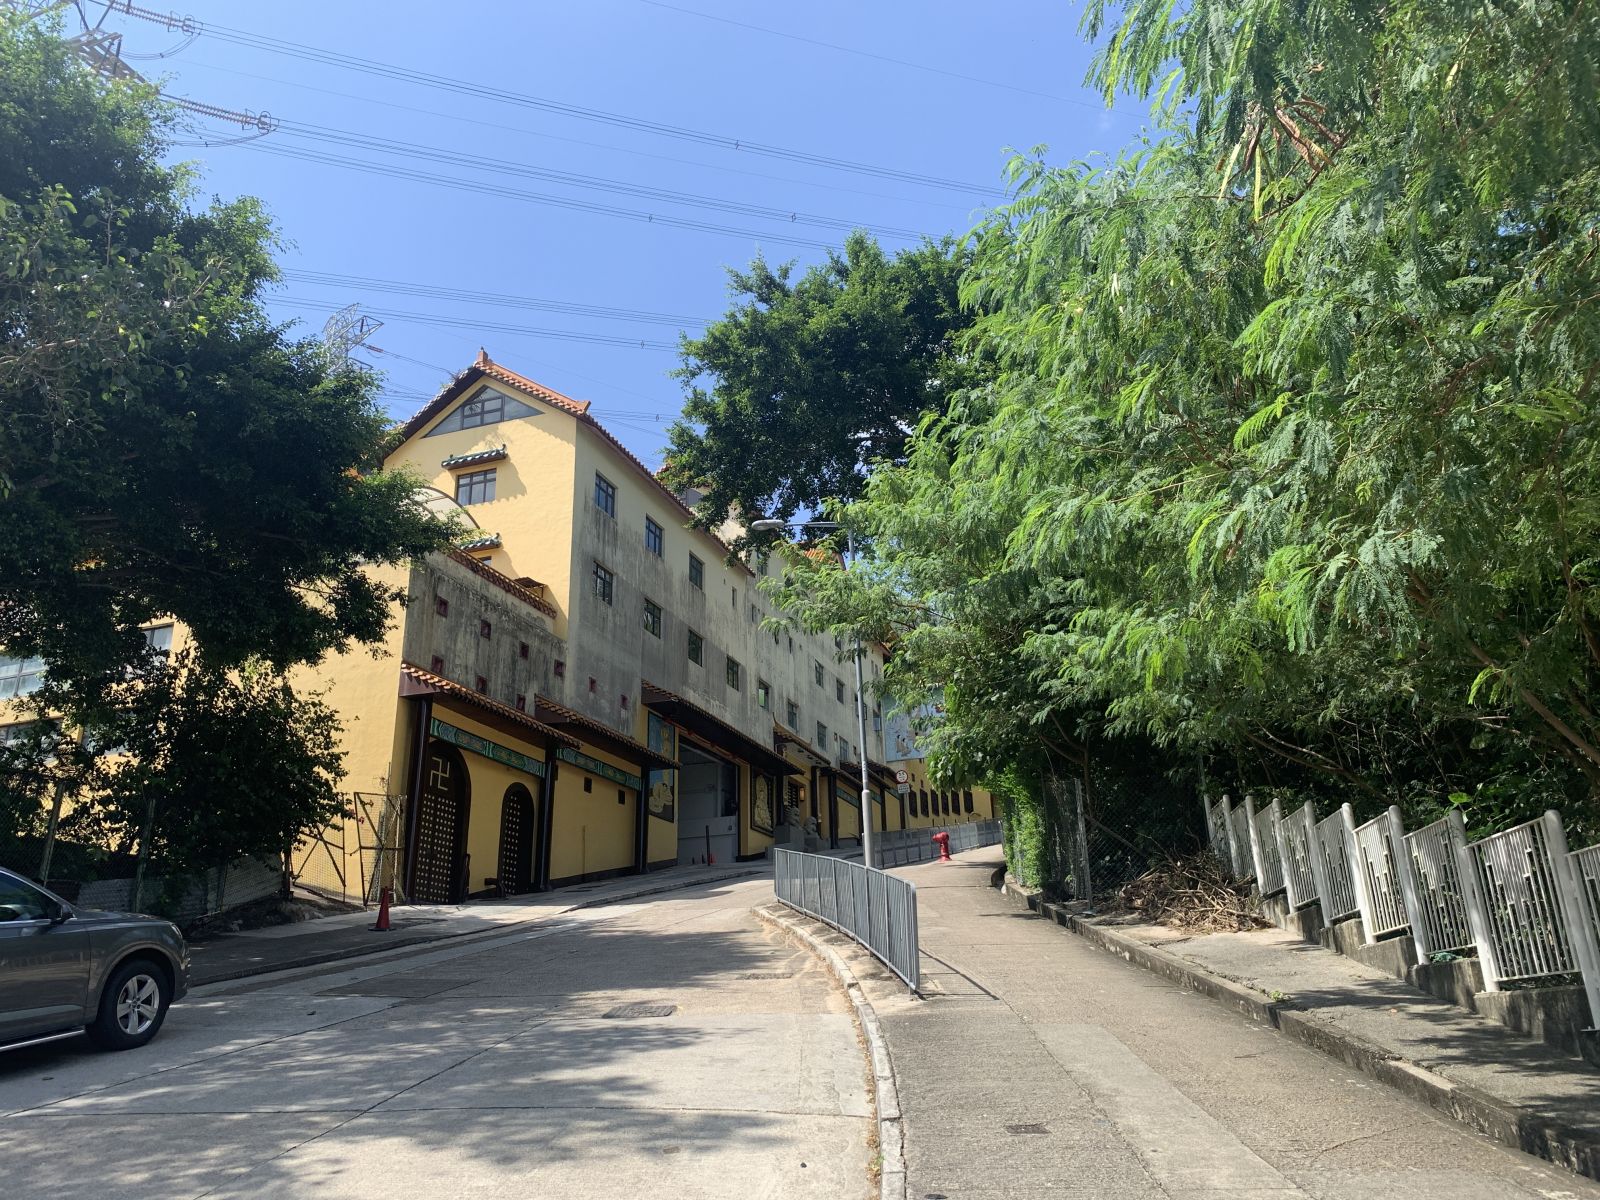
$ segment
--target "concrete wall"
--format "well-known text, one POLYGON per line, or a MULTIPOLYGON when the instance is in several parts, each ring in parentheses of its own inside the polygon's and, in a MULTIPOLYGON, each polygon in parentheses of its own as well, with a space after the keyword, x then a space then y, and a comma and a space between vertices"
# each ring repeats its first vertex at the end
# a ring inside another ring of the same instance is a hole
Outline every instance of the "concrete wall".
POLYGON ((484 694, 514 708, 517 695, 526 697, 530 713, 534 696, 558 697, 560 682, 554 674, 556 664, 566 659, 566 643, 554 632, 556 621, 454 559, 437 554, 414 566, 410 574, 402 644, 404 658, 427 670, 436 656, 444 660, 443 676, 472 689, 481 675, 489 684, 484 694), (438 613, 438 599, 447 601, 448 614, 438 613), (482 636, 481 621, 489 621, 489 637, 482 636), (528 657, 521 657, 521 646, 528 645, 528 657))

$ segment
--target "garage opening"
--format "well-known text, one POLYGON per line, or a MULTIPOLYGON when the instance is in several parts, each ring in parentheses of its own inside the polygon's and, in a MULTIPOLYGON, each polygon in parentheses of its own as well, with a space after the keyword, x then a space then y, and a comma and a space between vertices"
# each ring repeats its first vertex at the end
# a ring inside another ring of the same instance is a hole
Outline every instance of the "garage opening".
POLYGON ((679 835, 678 864, 707 863, 732 863, 737 857, 739 812, 738 767, 734 763, 689 745, 686 740, 680 742, 679 758, 682 765, 679 779, 678 824, 679 835))

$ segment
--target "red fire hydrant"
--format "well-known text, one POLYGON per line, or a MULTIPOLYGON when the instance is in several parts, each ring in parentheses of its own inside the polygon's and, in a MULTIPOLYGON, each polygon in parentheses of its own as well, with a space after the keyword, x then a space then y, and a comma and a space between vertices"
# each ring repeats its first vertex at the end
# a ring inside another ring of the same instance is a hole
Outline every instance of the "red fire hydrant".
POLYGON ((950 836, 948 832, 940 831, 932 834, 932 841, 938 844, 940 853, 939 862, 945 862, 952 861, 949 849, 950 836))

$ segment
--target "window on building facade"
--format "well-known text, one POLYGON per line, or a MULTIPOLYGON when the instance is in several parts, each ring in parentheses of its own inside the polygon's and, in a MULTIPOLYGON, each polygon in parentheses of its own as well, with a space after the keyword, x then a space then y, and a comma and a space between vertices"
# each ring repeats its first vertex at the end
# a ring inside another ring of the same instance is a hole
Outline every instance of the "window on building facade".
POLYGON ((26 658, 0 657, 0 699, 24 696, 38 689, 43 683, 45 664, 41 658, 26 658))
POLYGON ((487 678, 481 675, 475 676, 475 690, 481 693, 487 693, 489 689, 489 684, 487 678))
POLYGON ((430 663, 430 670, 436 675, 444 676, 446 667, 445 661, 442 656, 432 655, 430 663))
POLYGON ((689 579, 692 585, 703 590, 704 586, 704 562, 694 555, 689 554, 689 579))
POLYGON ((648 551, 659 557, 663 555, 664 549, 664 528, 648 515, 645 520, 645 544, 648 551))
POLYGON ((738 607, 738 588, 734 586, 731 590, 731 601, 733 609, 736 611, 738 607))
POLYGON ((765 709, 770 708, 770 685, 766 680, 758 678, 756 693, 757 703, 760 708, 765 709))
POLYGON ((449 603, 447 599, 441 596, 436 595, 435 602, 436 614, 440 616, 448 616, 449 610, 449 603))
POLYGON ((761 620, 759 608, 753 604, 749 608, 749 623, 756 624, 761 620))
POLYGON ((795 702, 791 701, 786 704, 786 723, 791 730, 799 731, 800 714, 798 705, 795 702))
POLYGON ((963 808, 966 813, 974 813, 974 800, 973 793, 969 790, 964 790, 962 794, 963 808))
POLYGON ((480 618, 480 637, 485 639, 492 638, 492 624, 487 618, 480 618))
POLYGON ((847 751, 847 743, 845 739, 842 735, 836 735, 836 750, 838 758, 842 760, 848 760, 847 751))
POLYGON ((496 469, 491 468, 483 470, 463 473, 456 477, 456 501, 463 506, 489 502, 495 500, 496 469))
POLYGON ((828 749, 828 730, 826 725, 821 722, 817 722, 816 729, 816 740, 817 748, 826 754, 828 749))
POLYGON ((702 636, 694 630, 689 630, 687 637, 687 656, 690 661, 697 664, 703 665, 704 643, 702 636))
POLYGON ((836 700, 842 704, 844 701, 844 686, 842 681, 835 677, 835 686, 836 700))
POLYGON ((492 391, 484 391, 476 398, 463 405, 460 411, 460 424, 463 429, 483 426, 500 422, 503 418, 505 397, 500 393, 492 391))
POLYGON ((518 654, 520 659, 527 660, 530 656, 530 648, 528 643, 524 642, 519 642, 518 654))
POLYGON ((148 649, 164 658, 170 657, 173 643, 174 627, 169 624, 154 627, 145 631, 145 640, 148 649))
POLYGON ((595 476, 595 488, 594 495, 595 505, 608 515, 614 518, 616 514, 616 488, 613 483, 597 472, 595 476))
POLYGON ((816 685, 820 687, 824 686, 824 669, 822 664, 818 661, 814 661, 814 676, 816 685))
POLYGON ((609 605, 613 603, 614 591, 614 574, 596 561, 593 568, 594 592, 601 601, 609 605))
POLYGON ((662 611, 659 605, 646 598, 644 602, 643 622, 645 630, 657 638, 661 637, 662 611))
POLYGON ((726 678, 729 687, 735 690, 739 690, 741 686, 741 664, 730 655, 726 662, 726 678))
POLYGON ((518 711, 526 711, 526 698, 525 694, 519 693, 515 695, 515 706, 518 711))

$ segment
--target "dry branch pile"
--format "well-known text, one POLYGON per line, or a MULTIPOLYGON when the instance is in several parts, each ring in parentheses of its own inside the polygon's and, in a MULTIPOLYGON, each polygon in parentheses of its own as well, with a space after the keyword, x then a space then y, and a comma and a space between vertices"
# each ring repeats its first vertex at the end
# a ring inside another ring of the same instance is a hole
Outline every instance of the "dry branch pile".
POLYGON ((1268 923, 1260 917, 1250 884, 1230 879, 1215 856, 1204 853, 1189 857, 1171 859, 1151 869, 1122 888, 1119 894, 1123 906, 1168 926, 1201 932, 1235 932, 1263 927, 1268 923))

